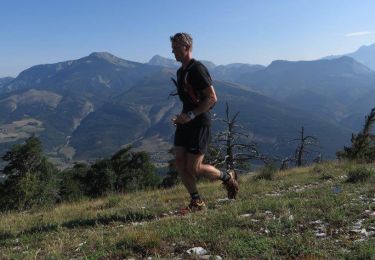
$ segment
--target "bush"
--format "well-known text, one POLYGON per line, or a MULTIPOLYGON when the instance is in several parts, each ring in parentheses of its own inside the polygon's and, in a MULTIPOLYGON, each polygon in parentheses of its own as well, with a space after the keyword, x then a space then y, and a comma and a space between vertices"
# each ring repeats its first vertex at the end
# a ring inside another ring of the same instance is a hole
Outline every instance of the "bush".
POLYGON ((65 170, 60 174, 61 178, 60 183, 60 194, 62 201, 76 201, 81 199, 86 196, 87 190, 87 186, 85 182, 89 168, 86 164, 80 163, 76 163, 72 169, 65 170))
MULTIPOLYGON (((165 188, 169 188, 174 186, 178 184, 180 181, 180 179, 177 171, 175 158, 174 158, 168 161, 168 171, 166 175, 163 179, 159 187, 165 188)), ((208 159, 206 156, 205 159, 205 163, 210 163, 211 158, 210 157, 212 149, 210 148, 208 159)), ((174 157, 173 153, 173 149, 170 149, 169 152, 174 157)))
POLYGON ((149 154, 145 152, 130 152, 130 147, 126 147, 115 154, 110 160, 110 166, 116 177, 115 187, 115 191, 122 192, 133 191, 151 187, 157 187, 160 182, 160 177, 156 175, 155 170, 155 166, 151 162, 149 154))
POLYGON ((257 180, 263 179, 268 180, 272 180, 274 177, 277 171, 277 168, 272 164, 267 164, 261 169, 260 173, 254 178, 257 180))
POLYGON ((313 172, 317 174, 319 177, 319 179, 324 180, 332 179, 333 177, 332 173, 333 171, 331 165, 327 164, 318 164, 313 167, 313 172))
POLYGON ((3 171, 7 177, 0 190, 0 207, 2 210, 13 209, 23 210, 32 208, 36 206, 49 206, 54 204, 59 198, 58 177, 58 171, 54 165, 47 161, 47 160, 43 155, 40 141, 36 137, 32 137, 27 139, 25 144, 12 146, 14 147, 1 158, 8 162, 3 171))
POLYGON ((130 152, 131 147, 127 147, 117 152, 109 159, 98 160, 90 166, 80 164, 71 169, 64 171, 61 190, 63 198, 69 200, 79 199, 83 196, 93 197, 97 197, 109 194, 115 192, 126 192, 139 190, 151 187, 157 187, 160 182, 160 178, 155 173, 155 166, 151 163, 149 155, 145 152, 130 152))
POLYGON ((110 193, 115 190, 116 178, 115 172, 111 169, 111 162, 105 159, 96 162, 91 166, 87 173, 85 177, 84 183, 86 186, 86 192, 88 196, 93 197, 99 197, 110 193))
POLYGON ((373 174, 374 176, 374 171, 373 169, 369 169, 363 166, 360 166, 349 171, 348 173, 348 177, 346 181, 347 182, 352 183, 363 182, 370 178, 373 174))

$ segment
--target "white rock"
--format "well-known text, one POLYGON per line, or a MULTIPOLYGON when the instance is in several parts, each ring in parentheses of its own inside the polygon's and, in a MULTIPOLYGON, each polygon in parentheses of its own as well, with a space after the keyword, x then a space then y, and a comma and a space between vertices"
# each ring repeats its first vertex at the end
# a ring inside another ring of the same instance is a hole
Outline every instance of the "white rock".
POLYGON ((217 201, 218 203, 222 203, 226 202, 235 201, 234 199, 224 198, 219 199, 217 201))
POLYGON ((358 221, 354 223, 353 228, 354 229, 360 229, 362 227, 362 223, 364 220, 365 219, 362 219, 358 220, 358 221))
POLYGON ((142 222, 132 222, 131 224, 134 226, 144 225, 146 223, 142 222))
POLYGON ((214 259, 218 260, 222 260, 222 259, 221 257, 216 255, 217 256, 207 255, 203 255, 199 257, 199 259, 204 260, 214 259))
POLYGON ((316 233, 315 236, 318 237, 325 237, 328 235, 325 233, 316 233))
POLYGON ((287 218, 291 221, 294 220, 294 216, 292 215, 291 215, 287 218))
POLYGON ((199 247, 193 247, 195 248, 191 248, 186 251, 189 255, 206 255, 208 253, 207 250, 203 249, 205 248, 199 247))
POLYGON ((81 243, 77 246, 81 247, 88 242, 85 242, 87 241, 81 243))
POLYGON ((368 233, 365 228, 362 228, 360 232, 362 234, 366 236, 368 236, 368 233))
POLYGON ((311 221, 308 223, 313 224, 321 224, 324 222, 321 220, 317 220, 315 221, 311 221))
POLYGON ((249 213, 247 214, 243 214, 239 216, 241 217, 250 217, 253 215, 249 213))
POLYGON ((277 192, 273 192, 275 193, 266 193, 265 196, 271 196, 276 197, 277 196, 281 196, 281 194, 277 192))

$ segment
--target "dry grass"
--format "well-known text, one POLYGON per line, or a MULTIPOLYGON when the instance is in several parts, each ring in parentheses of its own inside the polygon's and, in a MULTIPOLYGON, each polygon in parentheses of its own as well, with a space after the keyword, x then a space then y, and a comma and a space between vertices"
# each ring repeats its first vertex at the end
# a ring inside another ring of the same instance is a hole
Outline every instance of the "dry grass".
POLYGON ((225 193, 218 182, 203 182, 198 185, 208 207, 208 212, 200 212, 183 217, 175 216, 174 211, 188 203, 188 196, 182 185, 168 190, 147 191, 118 195, 113 195, 95 200, 87 200, 76 203, 62 204, 52 209, 48 209, 17 213, 13 212, 0 214, 0 258, 9 259, 57 258, 59 259, 86 258, 90 259, 159 257, 163 258, 186 257, 186 250, 195 246, 200 246, 208 250, 210 255, 219 255, 225 258, 309 258, 367 258, 373 256, 375 243, 371 228, 375 228, 375 200, 374 177, 362 185, 345 183, 345 175, 349 166, 345 164, 330 163, 319 166, 294 169, 277 173, 272 181, 263 180, 255 181, 252 175, 240 176, 241 188, 237 202, 217 201, 225 197, 225 193), (367 230, 367 236, 353 230, 354 223, 362 218, 361 229, 367 230), (321 178, 328 171, 332 178, 321 178))

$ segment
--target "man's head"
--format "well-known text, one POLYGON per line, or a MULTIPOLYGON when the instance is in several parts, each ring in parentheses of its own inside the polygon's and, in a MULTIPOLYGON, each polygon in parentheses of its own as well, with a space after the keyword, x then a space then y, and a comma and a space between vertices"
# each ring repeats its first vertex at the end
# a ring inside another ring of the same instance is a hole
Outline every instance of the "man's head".
POLYGON ((172 46, 172 51, 174 54, 177 61, 183 62, 183 60, 190 59, 191 57, 192 50, 193 44, 193 40, 191 36, 189 34, 185 33, 176 33, 175 35, 170 37, 171 42, 172 46))

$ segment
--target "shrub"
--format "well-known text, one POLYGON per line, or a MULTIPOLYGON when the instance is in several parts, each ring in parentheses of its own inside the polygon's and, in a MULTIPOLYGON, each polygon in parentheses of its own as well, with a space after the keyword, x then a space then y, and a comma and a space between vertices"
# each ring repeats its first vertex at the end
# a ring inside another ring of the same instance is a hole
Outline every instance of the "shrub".
POLYGON ((60 175, 60 194, 62 201, 75 201, 83 198, 86 194, 87 186, 84 181, 87 177, 87 175, 89 168, 86 164, 80 163, 76 163, 72 169, 67 169, 63 171, 60 175))
POLYGON ((116 176, 114 171, 112 170, 110 161, 106 159, 102 160, 97 160, 90 168, 87 173, 85 177, 84 183, 86 186, 86 192, 88 196, 93 197, 98 197, 109 194, 114 190, 116 182, 116 176))
POLYGON ((42 147, 40 142, 36 137, 31 137, 22 145, 16 145, 12 147, 10 151, 5 154, 2 158, 8 162, 3 171, 7 177, 0 190, 0 209, 17 209, 21 210, 28 209, 38 206, 48 206, 54 204, 59 198, 58 178, 57 180, 58 171, 54 165, 49 162, 42 154, 42 147))
POLYGON ((370 178, 373 174, 374 176, 374 171, 373 169, 369 169, 364 166, 361 166, 350 170, 348 173, 348 177, 346 181, 347 182, 352 183, 363 182, 370 178))
POLYGON ((111 170, 113 171, 116 178, 115 187, 115 191, 122 192, 133 191, 151 187, 157 187, 160 182, 160 178, 156 175, 155 170, 155 166, 151 162, 149 154, 145 152, 130 152, 130 147, 126 147, 115 154, 109 161, 109 165, 111 170))
POLYGON ((333 171, 331 165, 325 164, 318 164, 313 167, 313 172, 317 174, 319 177, 319 179, 324 180, 332 179, 333 177, 332 173, 333 171))
POLYGON ((257 180, 263 179, 268 180, 272 180, 274 177, 277 171, 277 169, 275 165, 271 164, 267 164, 261 169, 260 173, 254 178, 257 180))

